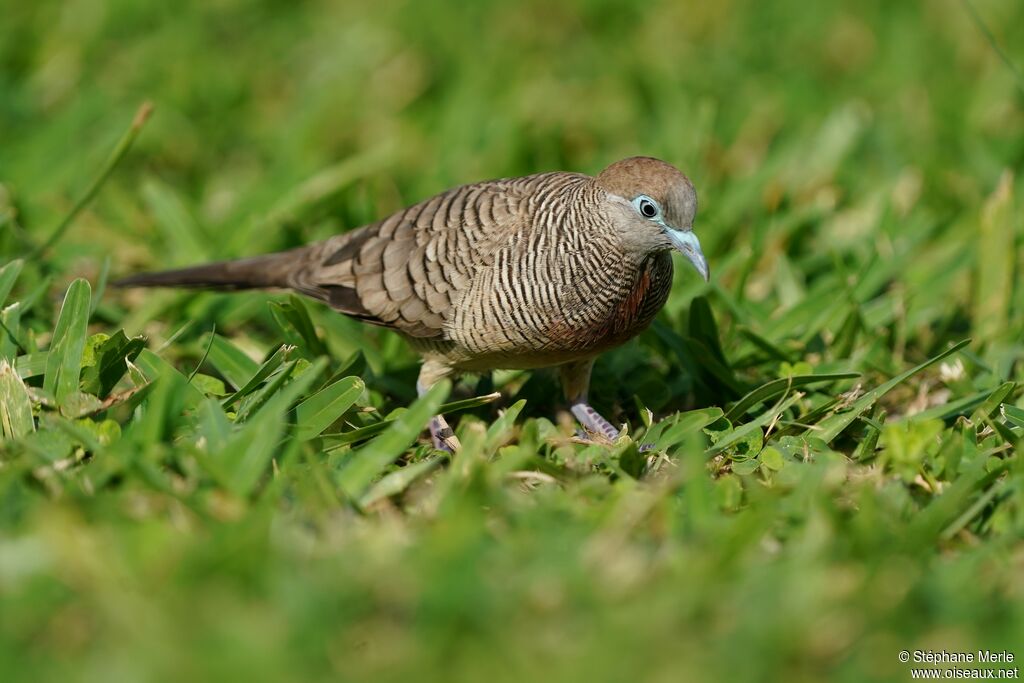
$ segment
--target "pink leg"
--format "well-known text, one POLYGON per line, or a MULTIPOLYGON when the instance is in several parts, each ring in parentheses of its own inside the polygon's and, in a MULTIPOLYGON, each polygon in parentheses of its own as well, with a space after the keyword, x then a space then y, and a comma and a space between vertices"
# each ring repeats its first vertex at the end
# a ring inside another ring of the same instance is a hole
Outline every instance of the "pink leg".
POLYGON ((593 358, 588 360, 571 362, 561 366, 561 378, 564 392, 572 413, 587 432, 603 435, 609 439, 615 439, 620 431, 587 403, 587 396, 589 387, 591 371, 594 363, 593 358))

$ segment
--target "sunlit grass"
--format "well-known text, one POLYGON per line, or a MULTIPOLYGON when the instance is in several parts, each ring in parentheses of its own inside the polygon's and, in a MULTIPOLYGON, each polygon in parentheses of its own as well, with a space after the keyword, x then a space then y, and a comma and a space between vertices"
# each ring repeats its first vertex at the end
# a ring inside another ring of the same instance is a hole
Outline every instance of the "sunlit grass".
MULTIPOLYGON (((402 3, 154 3, 0 3, 0 669, 15 680, 439 680, 907 680, 900 649, 1018 649, 1024 640, 1024 480, 1016 451, 1024 434, 1022 238, 1024 100, 1014 75, 960 3, 857 3, 402 3), (555 169, 596 172, 612 160, 642 152, 684 167, 701 195, 697 229, 713 267, 710 285, 680 267, 671 300, 649 331, 597 362, 592 395, 598 409, 630 428, 614 445, 579 442, 549 371, 466 378, 415 399, 416 356, 397 337, 288 294, 110 291, 107 279, 130 272, 286 248, 352 228, 457 183, 555 169), (437 409, 449 414, 464 448, 452 457, 431 449, 420 428, 437 409), (145 125, 132 117, 147 100, 155 109, 145 125)), ((982 0, 974 4, 1011 63, 1024 64, 1019 2, 982 0)))

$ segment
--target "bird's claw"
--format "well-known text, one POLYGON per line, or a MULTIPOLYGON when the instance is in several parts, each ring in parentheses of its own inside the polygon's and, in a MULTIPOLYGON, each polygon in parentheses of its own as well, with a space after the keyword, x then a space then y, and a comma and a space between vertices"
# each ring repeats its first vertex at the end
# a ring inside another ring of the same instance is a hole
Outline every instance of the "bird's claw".
POLYGON ((430 430, 432 444, 435 449, 447 452, 453 454, 461 448, 461 443, 443 417, 436 416, 431 419, 429 430, 430 430))
MULTIPOLYGON (((626 434, 626 429, 621 430, 615 438, 611 439, 600 432, 591 432, 581 427, 576 429, 574 438, 577 443, 589 445, 594 444, 610 445, 619 438, 626 434)), ((638 452, 645 453, 654 449, 654 444, 638 444, 638 452)))

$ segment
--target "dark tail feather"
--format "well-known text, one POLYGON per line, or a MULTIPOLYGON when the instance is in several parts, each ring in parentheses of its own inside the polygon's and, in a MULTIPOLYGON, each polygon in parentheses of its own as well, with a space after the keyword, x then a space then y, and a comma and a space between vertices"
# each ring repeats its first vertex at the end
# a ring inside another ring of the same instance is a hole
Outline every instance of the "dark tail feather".
POLYGON ((234 290, 262 288, 289 287, 293 275, 302 265, 307 248, 301 248, 289 251, 244 259, 211 263, 186 268, 133 275, 111 283, 117 287, 178 287, 234 290))

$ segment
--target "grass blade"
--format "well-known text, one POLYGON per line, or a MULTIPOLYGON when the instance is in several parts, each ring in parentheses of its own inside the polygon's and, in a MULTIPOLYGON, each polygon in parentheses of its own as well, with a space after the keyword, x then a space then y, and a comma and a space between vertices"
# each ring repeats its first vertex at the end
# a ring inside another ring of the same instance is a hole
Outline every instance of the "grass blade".
POLYGON ((1008 404, 1003 404, 1001 407, 1001 411, 1004 417, 1008 422, 1017 427, 1024 428, 1024 409, 1008 404))
POLYGON ((446 455, 442 455, 417 462, 404 467, 383 477, 379 482, 375 483, 359 501, 359 506, 365 508, 382 499, 400 494, 416 481, 437 469, 449 459, 446 455))
POLYGON ((297 427, 296 436, 303 441, 316 437, 334 422, 352 406, 363 392, 366 386, 359 377, 348 377, 331 384, 305 400, 296 407, 297 427))
POLYGON ((1000 406, 1016 388, 1016 383, 1012 382, 1005 382, 990 393, 984 402, 972 413, 970 418, 971 422, 978 423, 986 419, 994 416, 999 412, 1000 406))
POLYGON ((313 358, 330 355, 327 349, 317 335, 313 323, 303 302, 296 296, 292 295, 286 303, 270 302, 270 309, 273 317, 285 336, 288 342, 300 348, 308 358, 313 358))
POLYGON ((37 259, 59 241, 81 211, 91 202, 107 179, 128 152, 153 110, 153 105, 147 101, 140 106, 135 115, 130 126, 117 144, 98 175, 64 218, 51 235, 44 243, 32 251, 28 259, 37 259))
POLYGON ((976 269, 977 277, 974 300, 975 329, 980 342, 989 342, 1007 332, 1011 296, 1013 289, 1013 272, 1016 259, 1013 202, 1013 176, 1007 170, 1002 176, 996 189, 984 205, 978 232, 978 245, 976 269))
POLYGON ((802 393, 796 393, 781 402, 762 414, 753 421, 746 423, 730 432, 708 450, 709 455, 720 452, 731 446, 743 440, 755 431, 760 429, 786 410, 802 397, 802 393))
POLYGON ((186 377, 166 361, 148 349, 143 349, 135 360, 134 365, 140 370, 149 382, 154 382, 165 376, 174 383, 184 385, 183 394, 186 407, 192 407, 199 404, 205 397, 200 390, 188 382, 186 377))
POLYGON ((20 259, 15 259, 0 269, 0 307, 3 307, 22 269, 24 261, 20 259))
POLYGON ((526 404, 525 399, 518 401, 504 411, 500 417, 492 423, 487 430, 484 445, 484 452, 489 455, 494 453, 501 445, 507 441, 515 424, 515 421, 526 404))
POLYGON ((808 375, 799 375, 782 378, 769 382, 753 390, 743 397, 726 413, 725 418, 733 422, 759 403, 772 399, 792 389, 817 383, 830 382, 860 377, 859 373, 834 373, 836 374, 808 375))
POLYGON ((19 356, 14 360, 14 367, 19 376, 23 379, 39 376, 45 374, 49 354, 46 352, 39 352, 30 354, 19 356))
POLYGON ((34 431, 35 429, 32 412, 31 398, 25 385, 12 366, 6 360, 0 360, 0 427, 5 438, 18 438, 34 431))
POLYGON ((240 390, 260 370, 260 365, 254 361, 247 355, 228 340, 220 335, 213 334, 209 349, 208 360, 224 378, 228 380, 236 390, 240 390))
POLYGON ((79 279, 74 281, 67 291, 57 322, 48 354, 43 388, 54 395, 59 405, 70 395, 78 390, 82 358, 85 345, 91 298, 91 288, 87 280, 79 279))
MULTIPOLYGON (((293 347, 282 345, 261 366, 257 367, 249 379, 233 394, 224 399, 222 403, 225 407, 255 392, 259 386, 278 370, 287 359, 293 347)), ((233 345, 229 348, 235 349, 233 345)))
MULTIPOLYGON (((322 435, 328 441, 327 450, 335 449, 345 445, 359 442, 385 431, 390 425, 394 423, 396 419, 388 419, 342 433, 334 433, 322 435)), ((501 397, 500 393, 496 392, 491 394, 446 403, 440 406, 438 414, 447 415, 488 404, 493 402, 501 397)))
POLYGON ((963 340, 940 354, 904 372, 878 387, 866 393, 853 404, 849 410, 829 416, 808 431, 810 435, 817 436, 829 444, 859 416, 867 410, 880 398, 901 383, 918 373, 965 347, 971 340, 963 340))
POLYGON ((254 417, 259 419, 250 419, 231 439, 220 458, 220 467, 225 485, 237 495, 245 496, 252 492, 278 448, 286 427, 286 414, 296 400, 310 387, 326 366, 326 359, 321 359, 291 381, 275 388, 274 392, 258 410, 254 417))
POLYGON ((378 476, 412 444, 425 427, 429 419, 438 413, 443 400, 450 390, 450 382, 444 381, 435 385, 423 396, 416 401, 379 436, 354 454, 351 462, 339 473, 338 482, 340 487, 351 500, 359 500, 364 494, 371 482, 378 476))
POLYGON ((19 351, 25 352, 25 344, 20 340, 21 332, 21 302, 16 302, 0 310, 0 358, 6 359, 10 361, 16 357, 19 351))
POLYGON ((108 395, 117 383, 127 371, 128 367, 127 363, 134 361, 144 347, 144 341, 142 337, 128 339, 123 330, 119 330, 96 350, 96 363, 84 369, 82 373, 82 387, 84 391, 102 398, 108 395))
POLYGON ((175 190, 161 181, 150 179, 143 184, 142 192, 155 223, 163 238, 164 244, 170 247, 175 261, 190 263, 204 260, 208 255, 209 239, 175 190))

